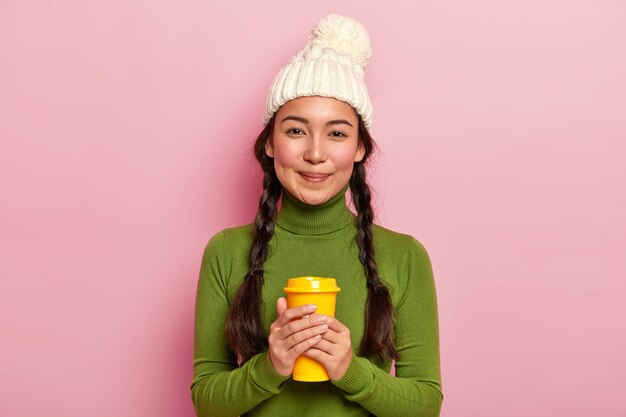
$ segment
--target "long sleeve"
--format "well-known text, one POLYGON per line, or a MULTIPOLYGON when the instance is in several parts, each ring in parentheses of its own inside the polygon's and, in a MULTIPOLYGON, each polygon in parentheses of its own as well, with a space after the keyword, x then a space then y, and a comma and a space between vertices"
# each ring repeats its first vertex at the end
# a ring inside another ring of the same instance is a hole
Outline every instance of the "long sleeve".
POLYGON ((266 399, 280 392, 286 378, 277 373, 270 362, 266 352, 259 353, 239 368, 234 365, 224 334, 224 326, 228 311, 228 277, 231 272, 233 253, 226 249, 224 232, 214 236, 207 245, 203 256, 197 290, 195 316, 195 330, 193 376, 191 387, 192 398, 198 417, 219 416, 238 416, 250 410, 266 399))
POLYGON ((423 246, 411 237, 404 261, 398 267, 399 281, 405 283, 405 290, 396 308, 395 340, 400 357, 396 364, 396 377, 392 376, 377 367, 367 359, 354 356, 351 365, 342 379, 333 382, 336 386, 342 389, 346 398, 359 404, 373 414, 380 417, 395 417, 410 416, 435 417, 439 416, 443 398, 441 386, 437 306, 435 285, 429 256, 423 246))

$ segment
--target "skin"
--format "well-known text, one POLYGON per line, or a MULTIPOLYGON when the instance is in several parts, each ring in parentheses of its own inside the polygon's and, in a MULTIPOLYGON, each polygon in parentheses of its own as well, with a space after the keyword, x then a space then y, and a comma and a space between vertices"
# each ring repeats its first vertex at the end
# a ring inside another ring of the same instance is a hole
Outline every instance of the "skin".
MULTIPOLYGON (((267 155, 273 158, 276 172, 283 187, 302 202, 313 205, 321 205, 336 195, 347 185, 352 174, 353 164, 363 159, 365 151, 358 137, 358 116, 349 104, 332 98, 322 97, 301 97, 285 103, 276 113, 273 136, 265 148, 267 155)), ((283 376, 292 375, 295 360, 302 354, 317 360, 324 366, 333 381, 343 377, 351 363, 352 349, 349 329, 337 319, 329 316, 314 314, 316 305, 309 305, 288 309, 286 299, 282 297, 277 300, 277 318, 270 327, 268 355, 276 371, 283 376)))
POLYGON ((358 137, 358 118, 354 109, 346 102, 326 97, 300 97, 284 104, 276 113, 273 136, 265 148, 267 155, 274 159, 274 165, 278 179, 287 191, 303 202, 313 205, 320 205, 337 195, 350 180, 354 163, 363 160, 365 151, 358 137))
POLYGON ((286 298, 282 297, 277 300, 277 319, 270 327, 268 355, 276 371, 285 377, 292 374, 295 361, 301 354, 317 360, 324 366, 331 380, 337 380, 343 377, 351 363, 352 355, 352 347, 349 329, 338 320, 329 316, 313 314, 317 306, 313 305, 299 306, 288 310, 286 298))

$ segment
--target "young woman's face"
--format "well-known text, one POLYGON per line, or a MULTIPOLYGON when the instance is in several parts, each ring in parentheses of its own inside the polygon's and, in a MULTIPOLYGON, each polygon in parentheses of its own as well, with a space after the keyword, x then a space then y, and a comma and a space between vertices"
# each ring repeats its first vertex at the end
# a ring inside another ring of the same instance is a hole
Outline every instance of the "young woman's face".
POLYGON ((322 204, 338 194, 349 182, 353 169, 353 164, 363 159, 365 150, 358 140, 358 117, 353 108, 345 102, 326 97, 300 97, 284 104, 276 113, 272 140, 266 144, 265 149, 268 156, 274 158, 275 171, 283 187, 302 202, 313 205, 322 204))

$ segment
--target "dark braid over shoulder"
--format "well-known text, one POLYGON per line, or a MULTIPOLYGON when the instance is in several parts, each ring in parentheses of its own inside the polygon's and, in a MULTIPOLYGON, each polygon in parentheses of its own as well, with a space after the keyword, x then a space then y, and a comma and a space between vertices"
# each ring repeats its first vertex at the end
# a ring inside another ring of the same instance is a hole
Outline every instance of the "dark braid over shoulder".
POLYGON ((249 259, 250 269, 238 290, 229 310, 225 331, 226 338, 240 365, 248 360, 254 355, 264 350, 268 345, 267 336, 264 332, 262 324, 262 306, 261 297, 264 271, 263 267, 269 253, 269 242, 273 236, 277 209, 277 203, 281 195, 281 185, 274 170, 273 160, 266 155, 264 145, 271 138, 273 127, 273 120, 260 134, 255 144, 255 156, 259 161, 264 172, 263 185, 263 190, 254 224, 254 236, 249 259))
POLYGON ((371 206, 371 195, 369 187, 366 181, 365 165, 361 162, 355 165, 350 182, 353 203, 357 211, 357 224, 358 228, 356 239, 359 250, 359 258, 364 267, 367 282, 368 294, 366 307, 365 332, 360 348, 359 354, 363 356, 378 355, 380 359, 388 358, 393 359, 398 359, 398 353, 395 347, 393 335, 394 319, 394 311, 389 292, 380 279, 374 255, 375 254, 372 231, 373 213, 371 206))

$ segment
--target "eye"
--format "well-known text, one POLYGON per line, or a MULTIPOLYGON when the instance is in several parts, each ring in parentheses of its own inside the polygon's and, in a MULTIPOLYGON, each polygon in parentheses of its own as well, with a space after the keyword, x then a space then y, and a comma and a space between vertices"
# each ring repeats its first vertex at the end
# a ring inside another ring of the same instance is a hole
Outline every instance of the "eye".
POLYGON ((346 137, 348 136, 344 133, 340 131, 333 131, 330 133, 331 137, 336 138, 341 138, 346 137))
POLYGON ((300 129, 298 128, 292 128, 288 130, 287 129, 287 134, 294 135, 301 135, 305 133, 300 129))

